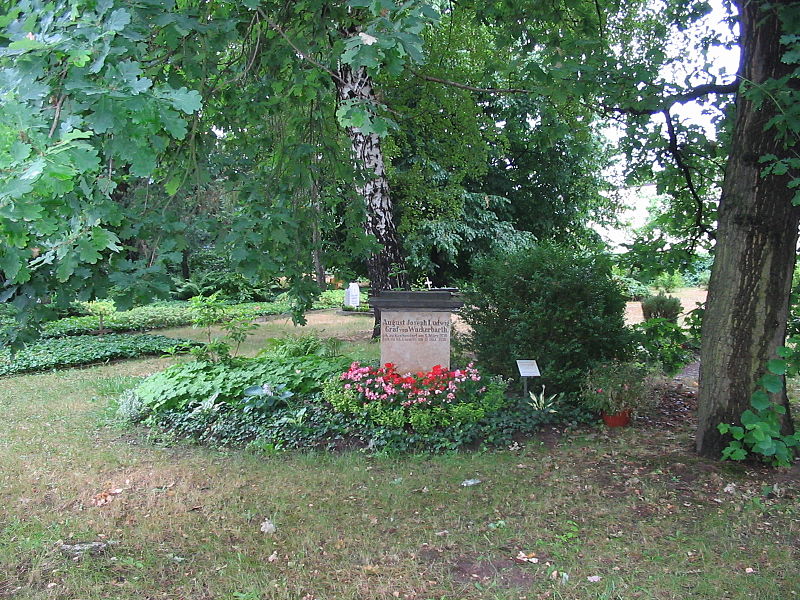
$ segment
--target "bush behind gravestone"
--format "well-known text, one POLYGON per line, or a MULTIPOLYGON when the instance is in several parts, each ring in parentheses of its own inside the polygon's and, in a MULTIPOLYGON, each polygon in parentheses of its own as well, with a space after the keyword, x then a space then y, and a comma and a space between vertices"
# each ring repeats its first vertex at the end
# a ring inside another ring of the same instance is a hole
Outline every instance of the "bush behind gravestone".
POLYGON ((461 314, 473 332, 465 339, 466 350, 474 352, 479 362, 489 371, 511 377, 517 377, 515 360, 520 359, 537 359, 542 374, 540 382, 553 392, 577 390, 584 375, 596 364, 607 360, 628 358, 632 349, 632 337, 624 322, 625 301, 618 285, 612 280, 610 263, 604 256, 571 250, 550 244, 541 244, 513 252, 491 256, 476 262, 471 289, 465 290, 465 304, 461 314))

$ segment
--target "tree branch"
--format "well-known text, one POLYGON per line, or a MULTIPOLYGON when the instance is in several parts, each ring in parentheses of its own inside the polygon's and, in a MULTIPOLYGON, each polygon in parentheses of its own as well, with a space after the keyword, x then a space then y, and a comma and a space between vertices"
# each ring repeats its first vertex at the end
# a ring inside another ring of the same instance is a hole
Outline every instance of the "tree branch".
POLYGON ((668 148, 675 161, 676 165, 683 175, 691 196, 695 203, 695 225, 697 229, 697 235, 692 236, 690 243, 690 248, 692 251, 700 236, 705 233, 709 233, 710 229, 703 223, 703 219, 704 207, 703 202, 695 186, 690 169, 684 160, 684 158, 679 146, 677 134, 669 112, 669 108, 665 108, 662 112, 666 121, 668 135, 669 141, 668 148))
POLYGON ((654 115, 667 111, 675 104, 682 104, 700 98, 709 94, 727 94, 736 93, 740 86, 740 80, 738 78, 732 82, 727 84, 720 84, 712 83, 700 85, 677 94, 670 95, 665 98, 654 108, 639 109, 630 107, 615 107, 602 105, 602 109, 607 112, 632 115, 654 115))
POLYGON ((413 74, 417 77, 424 80, 442 84, 461 89, 478 93, 509 94, 529 94, 536 93, 532 90, 512 88, 481 88, 423 74, 415 70, 410 69, 413 74))
POLYGON ((301 50, 298 46, 293 43, 280 26, 270 20, 267 20, 271 28, 279 34, 298 55, 306 61, 321 69, 330 75, 333 79, 338 81, 344 85, 345 83, 334 71, 315 60, 301 50))
POLYGON ((61 94, 58 98, 54 106, 55 110, 54 117, 48 134, 48 138, 52 138, 59 122, 63 103, 66 97, 66 94, 61 94))

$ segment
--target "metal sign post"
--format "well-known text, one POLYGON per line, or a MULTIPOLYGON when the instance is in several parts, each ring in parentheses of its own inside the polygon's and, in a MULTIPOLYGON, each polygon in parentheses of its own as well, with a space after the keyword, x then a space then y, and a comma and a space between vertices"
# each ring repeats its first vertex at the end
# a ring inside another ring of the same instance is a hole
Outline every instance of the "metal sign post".
POLYGON ((516 360, 518 370, 523 381, 523 393, 526 398, 528 395, 528 377, 540 377, 540 372, 536 360, 516 360))

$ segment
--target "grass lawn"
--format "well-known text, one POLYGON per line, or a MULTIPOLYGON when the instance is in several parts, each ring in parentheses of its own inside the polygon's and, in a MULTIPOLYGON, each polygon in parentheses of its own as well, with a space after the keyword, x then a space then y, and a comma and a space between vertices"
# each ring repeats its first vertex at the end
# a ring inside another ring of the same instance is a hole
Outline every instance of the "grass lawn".
MULTIPOLYGON (((440 456, 369 457, 359 453, 260 456, 232 450, 221 451, 165 442, 143 430, 121 429, 108 410, 110 401, 139 377, 167 366, 172 359, 161 358, 0 379, 0 598, 29 599, 363 599, 641 599, 732 598, 790 599, 800 597, 800 474, 797 469, 777 471, 698 459, 691 451, 692 420, 654 418, 624 430, 552 431, 503 451, 440 456), (97 554, 74 557, 60 545, 95 541, 109 544, 97 554), (278 528, 272 535, 261 531, 266 518, 278 528), (468 479, 480 479, 479 485, 461 486, 468 479)), ((353 321, 342 324, 311 324, 369 348, 353 321)), ((277 336, 287 328, 270 322, 277 336)))
MULTIPOLYGON (((259 326, 249 338, 244 342, 239 350, 239 354, 245 356, 253 356, 267 344, 270 339, 290 335, 302 335, 315 334, 321 337, 336 337, 344 340, 346 345, 345 350, 354 345, 377 360, 380 353, 379 344, 370 341, 374 317, 363 313, 344 313, 333 309, 310 312, 306 314, 307 326, 294 326, 290 317, 286 315, 261 318, 255 321, 259 326)), ((156 333, 170 337, 192 339, 200 341, 207 341, 206 329, 198 329, 192 326, 157 330, 156 333)), ((212 327, 212 337, 224 337, 225 333, 220 327, 212 327)))

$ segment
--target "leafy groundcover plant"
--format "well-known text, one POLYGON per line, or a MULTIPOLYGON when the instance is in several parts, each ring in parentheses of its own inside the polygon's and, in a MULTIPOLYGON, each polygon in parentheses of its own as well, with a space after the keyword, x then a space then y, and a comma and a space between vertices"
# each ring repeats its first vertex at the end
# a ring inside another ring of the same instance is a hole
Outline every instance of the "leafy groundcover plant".
POLYGON ((153 375, 120 398, 119 413, 125 420, 144 423, 172 437, 188 438, 214 446, 244 446, 257 451, 360 448, 371 452, 450 451, 473 445, 497 446, 508 445, 520 434, 530 434, 549 422, 575 423, 586 420, 585 415, 567 402, 539 411, 525 398, 509 398, 506 394, 507 381, 488 378, 472 365, 459 369, 434 368, 431 372, 401 376, 392 365, 368 366, 346 357, 325 355, 327 345, 319 340, 289 338, 259 357, 248 359, 237 358, 219 362, 192 361, 153 375))
POLYGON ((186 351, 199 342, 162 336, 138 334, 134 335, 117 334, 75 336, 68 338, 59 338, 43 339, 29 345, 13 355, 5 350, 0 350, 0 376, 19 373, 85 365, 114 359, 131 358, 148 355, 186 351))

